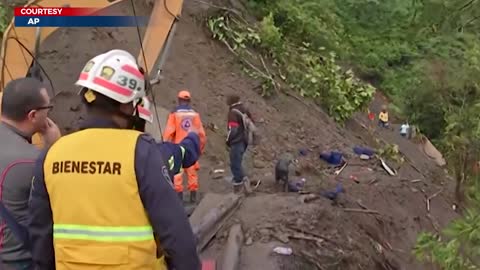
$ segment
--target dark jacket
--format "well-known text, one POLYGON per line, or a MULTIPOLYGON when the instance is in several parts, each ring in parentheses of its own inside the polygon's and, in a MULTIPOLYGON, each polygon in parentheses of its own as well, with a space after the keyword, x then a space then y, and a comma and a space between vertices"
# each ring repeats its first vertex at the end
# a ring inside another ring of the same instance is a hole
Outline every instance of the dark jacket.
MULTIPOLYGON (((165 253, 169 255, 166 259, 169 269, 184 270, 201 270, 201 263, 198 255, 194 236, 183 206, 174 190, 168 175, 162 174, 162 166, 166 165, 154 139, 145 134, 140 136, 137 142, 135 153, 135 172, 137 176, 139 194, 151 223, 165 253)), ((44 182, 43 165, 47 152, 43 152, 37 160, 34 173, 35 179, 33 183, 30 206, 30 216, 29 229, 35 270, 50 270, 55 269, 55 256, 53 248, 53 231, 52 213, 48 193, 44 182)), ((112 122, 103 121, 91 122, 84 128, 116 128, 112 122)))
POLYGON ((169 174, 171 179, 180 172, 181 168, 187 168, 192 166, 198 161, 200 154, 200 145, 199 136, 192 132, 186 137, 178 144, 167 142, 157 143, 158 148, 163 155, 163 159, 168 163, 168 167, 169 174), (173 166, 168 162, 173 159, 173 166), (184 154, 182 154, 182 149, 183 147, 184 154))
POLYGON ((248 109, 244 105, 242 102, 238 102, 231 105, 229 109, 228 116, 228 122, 227 126, 228 128, 228 132, 226 142, 228 146, 239 143, 243 143, 247 144, 248 139, 245 135, 245 129, 242 118, 238 113, 231 110, 236 109, 245 114, 253 121, 252 115, 248 109))
MULTIPOLYGON (((6 208, 19 224, 26 226, 28 218, 28 203, 33 172, 35 161, 41 151, 31 144, 31 138, 23 134, 15 128, 4 123, 0 123, 0 199, 6 208)), ((7 227, 4 221, 0 218, 1 223, 0 234, 0 242, 1 254, 0 261, 13 262, 20 260, 30 259, 31 255, 20 240, 15 237, 9 227, 7 227)))

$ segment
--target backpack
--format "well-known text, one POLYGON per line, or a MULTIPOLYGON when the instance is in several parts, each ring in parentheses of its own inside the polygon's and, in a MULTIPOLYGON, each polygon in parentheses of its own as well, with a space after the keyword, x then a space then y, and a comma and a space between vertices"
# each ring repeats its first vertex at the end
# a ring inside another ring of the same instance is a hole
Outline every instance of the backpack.
POLYGON ((240 110, 236 109, 232 109, 232 111, 240 115, 241 116, 244 130, 244 138, 245 138, 248 145, 256 145, 259 143, 260 139, 258 129, 251 119, 249 118, 247 114, 241 112, 240 110))

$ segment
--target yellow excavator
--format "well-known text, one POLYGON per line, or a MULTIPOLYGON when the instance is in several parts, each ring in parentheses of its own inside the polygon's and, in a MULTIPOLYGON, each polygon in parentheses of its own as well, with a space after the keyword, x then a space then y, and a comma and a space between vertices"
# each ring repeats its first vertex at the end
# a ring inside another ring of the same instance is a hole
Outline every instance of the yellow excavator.
MULTIPOLYGON (((37 77, 41 76, 41 69, 36 60, 39 54, 41 44, 53 33, 58 30, 58 27, 15 27, 13 18, 12 21, 4 32, 0 54, 0 109, 1 103, 2 91, 8 82, 15 79, 27 76, 37 77)), ((138 62, 149 74, 150 86, 159 83, 161 78, 161 71, 166 58, 171 40, 176 27, 176 23, 180 16, 184 0, 145 0, 149 5, 153 4, 153 8, 145 34, 140 46, 141 50, 138 54, 138 62)), ((31 0, 24 7, 61 7, 84 8, 91 8, 99 10, 105 9, 122 1, 130 1, 132 6, 132 11, 134 16, 134 2, 139 2, 137 0, 31 0)), ((34 134, 32 143, 41 148, 43 144, 40 134, 34 134)))

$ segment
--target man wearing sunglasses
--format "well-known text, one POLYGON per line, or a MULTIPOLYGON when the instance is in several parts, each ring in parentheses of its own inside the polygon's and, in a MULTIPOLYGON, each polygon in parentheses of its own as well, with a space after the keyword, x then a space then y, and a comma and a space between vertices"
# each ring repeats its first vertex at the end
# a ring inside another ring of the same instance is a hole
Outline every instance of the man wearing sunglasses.
MULTIPOLYGON (((20 225, 27 225, 28 203, 33 172, 34 163, 39 154, 39 149, 32 144, 32 134, 40 133, 44 143, 47 147, 60 137, 60 132, 57 126, 48 116, 48 112, 52 108, 46 87, 39 80, 32 78, 21 78, 9 82, 4 89, 1 104, 0 139, 0 201, 20 225)), ((0 269, 4 270, 15 269, 31 269, 31 254, 26 249, 23 244, 6 224, 0 216, 0 269)))

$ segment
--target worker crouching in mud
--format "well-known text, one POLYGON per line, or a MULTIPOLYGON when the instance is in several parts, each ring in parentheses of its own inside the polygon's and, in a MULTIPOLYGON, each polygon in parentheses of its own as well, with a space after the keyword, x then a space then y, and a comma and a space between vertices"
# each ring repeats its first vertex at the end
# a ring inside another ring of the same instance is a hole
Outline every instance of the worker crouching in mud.
MULTIPOLYGON (((192 131, 198 134, 200 139, 200 152, 203 153, 206 142, 206 136, 199 113, 193 110, 190 103, 191 101, 191 95, 189 91, 184 90, 179 92, 177 96, 178 100, 178 104, 168 117, 165 131, 163 135, 164 140, 168 142, 179 143, 192 131)), ((196 197, 199 186, 198 181, 198 174, 197 172, 200 168, 198 160, 194 165, 185 169, 187 175, 188 183, 187 187, 190 193, 190 202, 195 203, 197 198, 196 197)), ((181 171, 174 176, 174 187, 180 199, 183 201, 183 172, 181 171)))
POLYGON ((145 95, 144 78, 131 54, 120 50, 113 50, 97 56, 87 63, 76 84, 84 88, 81 92, 90 118, 79 131, 60 138, 45 153, 41 154, 35 169, 31 195, 29 227, 35 270, 116 269, 155 269, 197 270, 201 268, 193 233, 182 205, 173 188, 166 163, 153 138, 133 129, 142 121, 138 115, 138 103, 145 95), (162 250, 165 260, 159 264, 157 250, 162 250))

